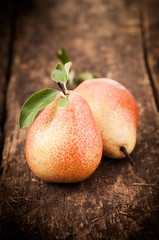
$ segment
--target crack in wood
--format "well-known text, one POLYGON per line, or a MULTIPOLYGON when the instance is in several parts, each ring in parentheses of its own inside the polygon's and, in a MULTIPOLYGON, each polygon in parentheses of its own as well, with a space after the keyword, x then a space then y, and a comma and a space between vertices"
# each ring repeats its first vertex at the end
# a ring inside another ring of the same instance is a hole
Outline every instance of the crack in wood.
POLYGON ((144 9, 143 11, 144 2, 141 0, 139 2, 139 14, 140 22, 141 34, 142 44, 144 60, 145 66, 149 79, 153 94, 156 106, 156 107, 159 113, 159 104, 157 96, 157 94, 153 78, 151 71, 151 69, 149 65, 148 56, 148 52, 146 40, 146 32, 144 22, 144 9))
POLYGON ((4 92, 3 91, 4 97, 4 101, 2 113, 2 117, 1 126, 2 130, 1 135, 1 139, 0 156, 0 176, 3 172, 2 162, 3 160, 3 150, 5 139, 5 130, 4 128, 7 116, 7 92, 10 80, 12 64, 13 60, 14 45, 15 37, 16 21, 18 13, 18 1, 14 1, 14 3, 12 7, 12 12, 9 25, 10 29, 10 37, 8 45, 8 57, 6 70, 6 74, 5 79, 6 79, 5 83, 4 92))

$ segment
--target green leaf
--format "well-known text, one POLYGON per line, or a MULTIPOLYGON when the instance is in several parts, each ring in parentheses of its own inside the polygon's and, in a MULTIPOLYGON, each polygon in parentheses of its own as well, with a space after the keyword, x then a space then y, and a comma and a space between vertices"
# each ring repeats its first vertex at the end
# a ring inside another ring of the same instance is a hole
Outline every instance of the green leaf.
POLYGON ((65 70, 67 74, 68 76, 69 74, 69 72, 72 65, 72 62, 67 62, 64 66, 65 70))
POLYGON ((75 77, 75 70, 74 69, 70 71, 69 73, 68 80, 69 78, 69 83, 72 83, 75 77))
POLYGON ((59 103, 59 107, 63 107, 67 105, 69 101, 70 100, 66 97, 64 97, 60 99, 58 105, 59 103))
POLYGON ((63 48, 62 48, 57 52, 56 53, 56 57, 64 64, 70 61, 70 58, 66 52, 67 51, 63 48))
POLYGON ((85 72, 80 74, 76 77, 76 81, 81 81, 81 82, 86 80, 94 78, 98 78, 98 76, 89 72, 85 72))
POLYGON ((58 63, 56 67, 56 68, 51 75, 52 80, 56 81, 57 82, 64 83, 62 84, 66 83, 68 78, 67 73, 63 64, 62 63, 58 63))
POLYGON ((50 89, 44 89, 40 91, 35 93, 29 98, 28 99, 24 104, 21 109, 19 120, 19 124, 20 128, 21 129, 25 127, 30 125, 32 123, 37 112, 43 108, 47 105, 51 103, 55 98, 56 96, 59 92, 58 90, 50 89))
POLYGON ((77 77, 73 77, 75 78, 71 81, 69 81, 69 89, 73 89, 72 90, 76 88, 79 84, 86 80, 100 77, 96 75, 88 72, 86 72, 79 74, 77 77))
POLYGON ((68 79, 69 71, 72 64, 73 63, 69 62, 64 65, 62 63, 58 63, 56 67, 56 68, 51 75, 51 77, 54 81, 59 82, 65 85, 66 85, 66 83, 68 79))

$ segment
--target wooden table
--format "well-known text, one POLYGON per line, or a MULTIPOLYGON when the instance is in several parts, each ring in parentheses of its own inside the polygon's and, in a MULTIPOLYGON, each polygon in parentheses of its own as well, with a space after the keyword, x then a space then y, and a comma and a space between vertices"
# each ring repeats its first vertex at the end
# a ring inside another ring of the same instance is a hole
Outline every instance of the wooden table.
POLYGON ((159 117, 158 113, 159 103, 159 2, 155 0, 136 1, 122 0, 114 1, 104 0, 76 0, 61 1, 54 0, 12 1, 6 0, 2 7, 0 16, 1 22, 0 58, 1 62, 0 77, 1 84, 0 91, 0 126, 1 160, 2 165, 0 179, 0 239, 45 239, 49 240, 54 239, 92 240, 99 239, 159 239, 159 184, 159 117), (136 147, 132 154, 135 164, 131 166, 126 159, 116 160, 103 157, 99 167, 91 177, 82 183, 74 184, 49 184, 39 180, 30 170, 25 159, 25 142, 28 128, 20 131, 18 125, 19 111, 25 100, 33 93, 46 87, 53 87, 50 75, 57 62, 54 53, 61 47, 65 47, 70 56, 77 73, 88 71, 96 73, 103 77, 115 79, 125 85, 135 96, 139 110, 138 137, 136 147))

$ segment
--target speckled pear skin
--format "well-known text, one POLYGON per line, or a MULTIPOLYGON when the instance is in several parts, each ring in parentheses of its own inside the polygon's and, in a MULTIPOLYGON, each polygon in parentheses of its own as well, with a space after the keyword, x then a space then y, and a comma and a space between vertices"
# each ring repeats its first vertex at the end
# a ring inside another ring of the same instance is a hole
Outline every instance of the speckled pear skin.
POLYGON ((41 179, 47 182, 70 183, 80 182, 88 178, 96 169, 101 161, 102 153, 102 141, 100 133, 92 113, 88 104, 85 99, 76 92, 70 91, 68 97, 70 102, 64 107, 59 107, 58 102, 62 95, 58 94, 54 101, 43 109, 30 128, 27 136, 26 145, 26 156, 28 164, 33 172, 41 179))
POLYGON ((128 153, 130 154, 133 150, 135 146, 136 142, 137 131, 138 115, 138 111, 136 102, 132 94, 123 86, 114 80, 102 78, 100 79, 93 79, 87 80, 80 84, 75 90, 75 91, 79 93, 86 99, 90 106, 95 119, 98 125, 100 132, 102 136, 103 146, 103 154, 108 157, 113 158, 121 158, 125 156, 120 150, 120 146, 125 146, 128 153))

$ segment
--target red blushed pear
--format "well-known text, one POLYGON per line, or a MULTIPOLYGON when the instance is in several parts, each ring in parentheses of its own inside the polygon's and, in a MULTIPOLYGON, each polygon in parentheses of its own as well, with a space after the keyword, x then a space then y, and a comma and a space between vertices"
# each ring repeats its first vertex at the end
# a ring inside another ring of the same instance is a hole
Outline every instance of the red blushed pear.
MULTIPOLYGON (((100 78, 98 79, 93 79, 87 80, 80 84, 75 90, 77 92, 81 94, 87 101, 90 106, 95 119, 99 128, 100 132, 102 136, 103 144, 103 154, 108 157, 113 158, 122 158, 126 155, 130 154, 133 150, 135 146, 136 142, 137 131, 138 113, 137 105, 135 100, 132 94, 123 86, 116 81, 110 79, 100 78)), ((132 162, 131 158, 128 159, 133 163, 132 162)))
POLYGON ((44 89, 32 95, 23 106, 20 115, 19 123, 21 128, 28 126, 32 123, 35 115, 40 109, 45 108, 36 119, 30 128, 27 136, 26 145, 26 156, 29 167, 36 176, 45 181, 50 182, 67 183, 80 182, 88 178, 96 169, 101 161, 102 153, 102 138, 90 108, 86 100, 78 93, 72 91, 68 91, 66 87, 66 82, 68 78, 68 73, 71 63, 69 62, 64 65, 59 63, 51 76, 58 84, 62 92, 52 89, 44 89))
POLYGON ((48 182, 79 182, 84 180, 90 176, 96 169, 101 161, 102 153, 102 139, 92 113, 88 104, 84 98, 77 93, 70 91, 68 97, 69 101, 67 105, 63 107, 58 106, 59 100, 63 97, 59 94, 54 101, 43 110, 32 125, 28 133, 26 144, 26 153, 27 161, 32 171, 41 179, 48 182))

